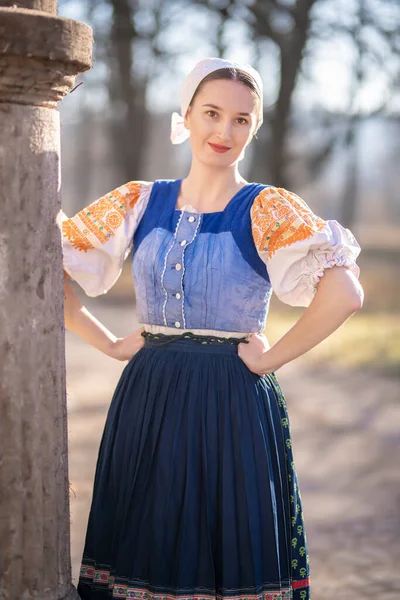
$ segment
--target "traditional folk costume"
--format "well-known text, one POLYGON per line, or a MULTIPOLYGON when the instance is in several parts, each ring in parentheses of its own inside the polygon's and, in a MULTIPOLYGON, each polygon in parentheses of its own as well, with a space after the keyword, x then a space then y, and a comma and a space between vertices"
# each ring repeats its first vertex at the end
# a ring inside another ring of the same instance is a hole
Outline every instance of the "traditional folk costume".
MULTIPOLYGON (((61 215, 65 269, 91 297, 105 293, 119 276, 125 257, 133 245, 133 274, 138 319, 144 326, 145 345, 128 363, 113 394, 99 453, 78 591, 83 600, 105 600, 106 598, 136 598, 141 600, 214 600, 215 597, 246 600, 309 600, 309 560, 300 492, 293 459, 288 410, 275 374, 254 375, 238 356, 238 343, 250 333, 263 332, 273 290, 283 302, 294 306, 309 306, 324 270, 335 265, 347 266, 358 276, 359 270, 355 261, 361 249, 350 231, 335 221, 318 218, 299 196, 279 187, 248 183, 233 197, 222 212, 200 213, 189 205, 176 209, 181 180, 132 181, 104 196, 71 218, 61 215)), ((191 88, 191 96, 204 75, 203 62, 212 70, 226 66, 227 61, 202 62, 191 88)), ((178 118, 173 118, 175 144, 183 132, 178 118)))

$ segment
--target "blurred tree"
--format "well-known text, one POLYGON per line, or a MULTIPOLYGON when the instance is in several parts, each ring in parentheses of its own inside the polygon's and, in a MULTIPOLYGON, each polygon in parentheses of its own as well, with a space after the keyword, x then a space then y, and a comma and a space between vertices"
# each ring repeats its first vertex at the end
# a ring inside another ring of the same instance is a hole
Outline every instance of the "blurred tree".
POLYGON ((360 140, 364 124, 369 120, 378 116, 392 119, 398 111, 398 103, 396 109, 396 99, 399 95, 400 57, 400 32, 396 24, 400 22, 400 4, 392 0, 356 0, 344 11, 327 12, 323 15, 314 17, 310 37, 312 41, 329 41, 337 44, 338 49, 347 47, 347 52, 343 56, 342 63, 346 64, 348 73, 348 87, 343 92, 343 110, 339 112, 332 112, 321 107, 313 112, 312 124, 306 123, 305 127, 297 122, 297 128, 307 140, 307 127, 319 131, 319 144, 309 146, 304 154, 310 178, 317 177, 334 152, 344 157, 344 171, 341 212, 338 216, 343 224, 350 228, 354 226, 357 218, 357 205, 360 199, 359 186, 359 161, 362 150, 360 140))
MULTIPOLYGON (((139 179, 148 134, 149 114, 146 104, 148 86, 165 54, 160 41, 161 35, 173 19, 175 13, 171 4, 164 0, 152 0, 147 2, 143 0, 87 0, 83 5, 86 18, 94 30, 96 60, 105 67, 105 75, 97 71, 97 78, 102 80, 100 85, 106 87, 110 104, 105 114, 109 128, 115 160, 116 184, 122 180, 139 179)), ((61 7, 69 6, 70 0, 60 0, 61 7)), ((100 84, 98 80, 88 85, 95 88, 100 84)))
MULTIPOLYGON (((94 126, 93 119, 93 112, 84 101, 79 108, 80 116, 80 124, 81 134, 78 141, 75 137, 73 140, 75 163, 75 171, 74 175, 76 195, 76 205, 74 208, 77 212, 82 207, 82 203, 90 197, 91 177, 91 170, 88 166, 87 159, 91 152, 91 146, 93 142, 93 130, 94 126)), ((85 99, 84 93, 81 99, 85 99)))
POLYGON ((110 123, 115 157, 122 180, 139 179, 141 151, 146 140, 147 114, 145 103, 146 88, 147 82, 145 77, 139 77, 134 71, 133 66, 135 47, 140 37, 134 19, 134 11, 138 11, 138 2, 134 0, 107 0, 112 9, 112 21, 109 36, 109 51, 107 59, 109 68, 108 79, 108 91, 112 110, 110 123))
POLYGON ((286 146, 292 100, 298 76, 300 72, 304 49, 309 35, 312 16, 312 9, 317 0, 297 0, 293 2, 286 2, 282 0, 256 0, 248 6, 249 16, 249 25, 253 33, 253 37, 259 43, 267 39, 271 40, 277 47, 279 51, 279 63, 280 80, 276 102, 269 117, 270 129, 270 134, 268 138, 260 138, 256 144, 255 158, 251 175, 252 180, 260 179, 260 170, 265 178, 266 164, 270 182, 285 187, 289 185, 285 168, 286 158, 286 146))
POLYGON ((112 8, 112 22, 109 39, 109 76, 108 85, 109 95, 112 106, 112 135, 114 143, 114 150, 123 180, 140 179, 141 167, 148 134, 149 114, 146 104, 146 95, 149 82, 154 73, 155 59, 160 60, 163 54, 158 39, 165 25, 164 18, 167 0, 156 0, 148 3, 137 0, 106 0, 112 8), (135 61, 135 52, 145 62, 145 66, 135 61))
POLYGON ((217 26, 215 30, 215 39, 211 40, 216 49, 216 56, 224 59, 227 49, 225 39, 225 32, 227 23, 235 17, 235 9, 237 8, 237 4, 236 0, 210 0, 207 2, 200 0, 193 0, 193 5, 201 6, 202 7, 207 6, 213 18, 217 20, 217 26))
POLYGON ((366 0, 357 0, 355 8, 353 23, 347 27, 347 34, 353 42, 354 54, 349 91, 348 108, 346 115, 347 126, 343 138, 343 145, 347 152, 347 165, 342 205, 341 220, 346 227, 352 228, 356 220, 357 210, 357 205, 359 198, 359 172, 360 130, 363 123, 366 119, 379 114, 384 114, 388 115, 391 111, 390 101, 399 81, 400 67, 399 57, 400 43, 400 37, 398 25, 400 21, 400 5, 392 0, 383 0, 373 3, 366 0), (387 92, 376 105, 371 108, 362 107, 362 91, 371 78, 371 70, 375 65, 388 74, 387 92), (390 12, 385 12, 388 7, 390 12), (393 22, 390 17, 394 17, 393 22))

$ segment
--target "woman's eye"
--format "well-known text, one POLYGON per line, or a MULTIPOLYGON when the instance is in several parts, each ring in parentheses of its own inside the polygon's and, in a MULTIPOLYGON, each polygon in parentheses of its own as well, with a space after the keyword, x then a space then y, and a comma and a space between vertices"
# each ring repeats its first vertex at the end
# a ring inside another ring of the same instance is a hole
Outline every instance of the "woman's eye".
POLYGON ((212 110, 209 110, 208 112, 207 110, 207 114, 211 117, 213 117, 217 115, 218 114, 214 111, 212 110))
POLYGON ((238 124, 246 124, 249 122, 245 119, 240 117, 236 120, 240 123, 238 124))

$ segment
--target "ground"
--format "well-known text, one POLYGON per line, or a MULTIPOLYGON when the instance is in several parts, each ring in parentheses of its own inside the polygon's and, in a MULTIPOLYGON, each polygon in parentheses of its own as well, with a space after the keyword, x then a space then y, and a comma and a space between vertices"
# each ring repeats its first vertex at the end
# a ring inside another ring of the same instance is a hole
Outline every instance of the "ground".
MULTIPOLYGON (((399 454, 400 426, 399 379, 380 376, 373 369, 353 370, 310 365, 304 356, 276 372, 288 404, 295 460, 302 498, 310 556, 313 600, 398 600, 400 593, 399 563, 400 555, 400 523, 399 516, 400 484, 399 454)), ((73 580, 76 585, 87 522, 97 452, 107 411, 114 387, 125 364, 109 358, 67 333, 67 377, 69 424, 73 580)), ((97 299, 93 306, 89 300, 86 304, 117 335, 125 334, 137 328, 134 309, 124 303, 109 304, 97 299)))

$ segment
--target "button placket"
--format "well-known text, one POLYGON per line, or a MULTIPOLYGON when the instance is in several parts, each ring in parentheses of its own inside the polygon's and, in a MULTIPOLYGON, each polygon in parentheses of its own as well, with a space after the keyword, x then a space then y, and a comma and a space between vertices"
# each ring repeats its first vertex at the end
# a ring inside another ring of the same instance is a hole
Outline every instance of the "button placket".
POLYGON ((166 314, 168 298, 168 292, 165 286, 166 283, 165 278, 167 272, 168 262, 168 258, 170 253, 173 249, 179 227, 183 217, 183 211, 178 220, 174 233, 172 241, 169 245, 168 249, 166 252, 164 259, 164 263, 163 270, 161 276, 161 286, 163 290, 165 298, 163 305, 163 317, 164 325, 167 326, 167 314, 166 314))
POLYGON ((184 254, 186 249, 194 240, 198 231, 201 219, 201 215, 194 216, 183 211, 180 216, 174 234, 173 240, 166 257, 166 268, 164 272, 163 286, 165 291, 166 296, 164 316, 164 325, 171 326, 178 328, 182 327, 186 329, 186 323, 184 309, 185 296, 183 287, 184 273, 185 269, 184 260, 184 254))

